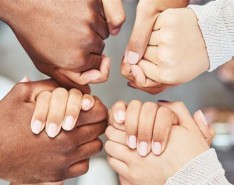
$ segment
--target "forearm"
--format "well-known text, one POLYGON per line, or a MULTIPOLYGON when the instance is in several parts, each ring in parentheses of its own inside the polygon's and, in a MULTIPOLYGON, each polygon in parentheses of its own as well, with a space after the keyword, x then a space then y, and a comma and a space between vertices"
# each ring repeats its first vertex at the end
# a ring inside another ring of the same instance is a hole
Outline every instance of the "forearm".
POLYGON ((189 7, 193 9, 198 19, 198 22, 200 27, 207 47, 207 51, 209 56, 210 62, 210 71, 214 70, 221 65, 232 59, 234 55, 234 0, 216 0, 202 6, 196 5, 190 5, 189 7))
POLYGON ((225 176, 225 172, 220 163, 218 159, 214 149, 210 149, 210 150, 205 152, 196 158, 191 161, 172 177, 167 180, 166 185, 176 185, 180 184, 187 185, 194 185, 199 184, 203 185, 207 184, 218 185, 231 185, 227 180, 225 176))

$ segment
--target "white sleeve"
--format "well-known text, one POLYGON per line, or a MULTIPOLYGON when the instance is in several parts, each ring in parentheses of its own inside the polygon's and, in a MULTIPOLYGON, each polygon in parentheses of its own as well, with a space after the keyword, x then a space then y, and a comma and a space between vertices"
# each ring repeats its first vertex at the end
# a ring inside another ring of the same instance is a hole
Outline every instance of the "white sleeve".
POLYGON ((234 55, 234 0, 217 0, 201 6, 197 5, 188 5, 195 13, 198 19, 198 23, 202 32, 206 45, 210 62, 210 67, 209 71, 213 71, 218 67, 232 59, 234 55))
POLYGON ((214 149, 210 149, 197 157, 191 161, 187 164, 179 171, 172 177, 168 179, 165 185, 231 185, 227 180, 225 176, 225 172, 217 157, 216 153, 214 149))

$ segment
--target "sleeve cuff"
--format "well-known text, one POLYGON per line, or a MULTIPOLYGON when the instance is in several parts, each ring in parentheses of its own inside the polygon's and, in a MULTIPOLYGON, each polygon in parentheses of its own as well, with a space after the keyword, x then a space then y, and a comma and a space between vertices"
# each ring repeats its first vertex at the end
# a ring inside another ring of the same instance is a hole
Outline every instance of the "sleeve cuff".
POLYGON ((165 185, 198 185, 196 184, 205 185, 230 185, 230 184, 225 177, 225 173, 217 157, 216 153, 214 149, 210 149, 197 157, 191 161, 172 177, 168 179, 165 185))
POLYGON ((231 35, 227 27, 227 21, 230 27, 231 24, 231 28, 234 32, 233 11, 234 6, 232 0, 216 0, 202 6, 196 5, 188 5, 195 13, 198 19, 198 23, 202 32, 206 45, 208 54, 210 61, 210 67, 209 71, 213 71, 218 67, 232 59, 234 55, 234 39, 231 35))

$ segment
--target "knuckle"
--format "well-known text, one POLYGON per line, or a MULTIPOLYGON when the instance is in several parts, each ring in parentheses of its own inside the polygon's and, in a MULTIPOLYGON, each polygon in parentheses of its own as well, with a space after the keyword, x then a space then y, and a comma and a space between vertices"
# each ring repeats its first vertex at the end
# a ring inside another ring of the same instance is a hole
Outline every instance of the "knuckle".
POLYGON ((121 14, 108 18, 110 19, 110 22, 114 28, 118 28, 122 26, 121 25, 125 22, 126 18, 126 17, 125 13, 121 13, 121 14))
POLYGON ((72 94, 79 97, 82 97, 82 95, 81 91, 75 88, 73 88, 70 90, 69 91, 70 96, 72 94))
POLYGON ((28 83, 17 83, 13 88, 14 92, 15 90, 19 96, 23 98, 26 98, 26 96, 31 94, 32 90, 32 86, 28 83))
POLYGON ((157 109, 158 105, 152 102, 146 102, 141 106, 143 107, 148 111, 156 110, 155 109, 156 107, 157 109))
POLYGON ((60 88, 56 88, 53 92, 53 93, 51 94, 56 95, 59 97, 63 98, 64 96, 68 96, 68 92, 65 88, 59 87, 60 88))
POLYGON ((137 106, 141 106, 143 104, 138 100, 132 100, 129 104, 129 106, 136 107, 137 106))

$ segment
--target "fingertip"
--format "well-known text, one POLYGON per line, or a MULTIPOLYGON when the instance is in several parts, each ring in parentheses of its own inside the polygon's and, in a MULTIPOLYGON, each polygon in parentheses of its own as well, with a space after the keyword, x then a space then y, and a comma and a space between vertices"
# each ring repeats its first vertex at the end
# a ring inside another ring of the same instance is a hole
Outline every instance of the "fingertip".
POLYGON ((93 96, 86 94, 85 94, 82 99, 82 104, 81 102, 82 109, 83 111, 87 111, 91 109, 94 105, 95 104, 95 100, 94 100, 93 96))
POLYGON ((34 134, 38 135, 43 129, 43 125, 41 121, 37 120, 34 120, 34 118, 31 122, 31 129, 34 134))

